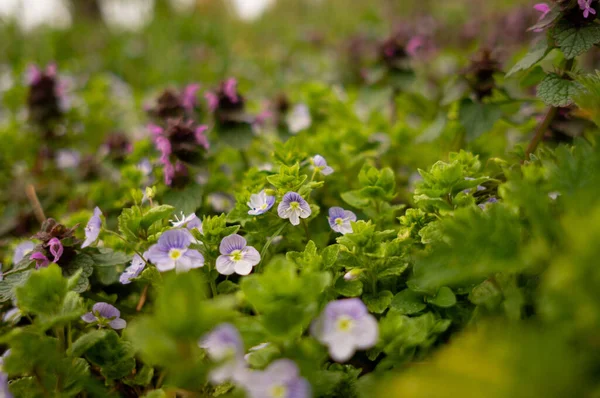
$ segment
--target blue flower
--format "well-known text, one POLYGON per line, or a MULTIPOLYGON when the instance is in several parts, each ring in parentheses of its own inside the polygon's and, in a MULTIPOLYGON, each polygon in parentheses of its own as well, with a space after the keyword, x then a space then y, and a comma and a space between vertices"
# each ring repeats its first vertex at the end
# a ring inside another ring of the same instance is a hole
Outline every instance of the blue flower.
POLYGON ((265 213, 271 209, 275 202, 275 197, 266 194, 264 190, 263 190, 257 194, 252 194, 248 203, 246 204, 252 209, 248 211, 248 214, 253 215, 260 215, 265 213))
POLYGON ((180 229, 166 231, 162 234, 156 244, 150 247, 146 253, 149 260, 156 265, 157 269, 162 272, 175 269, 178 272, 186 272, 193 268, 203 267, 204 263, 204 257, 197 250, 189 249, 192 237, 189 231, 180 229))
POLYGON ((13 255, 13 263, 16 264, 20 262, 28 253, 32 252, 35 246, 35 244, 31 241, 27 241, 20 243, 15 249, 13 255))
POLYGON ((244 349, 242 340, 240 334, 234 326, 225 322, 217 327, 200 339, 199 346, 205 349, 208 356, 212 361, 222 364, 210 372, 209 377, 212 383, 217 384, 221 384, 227 381, 233 381, 240 382, 246 379, 247 368, 243 359, 244 349))
POLYGON ((311 210, 309 205, 297 192, 287 192, 278 206, 278 216, 284 219, 289 219, 292 225, 299 225, 300 221, 300 218, 308 218, 311 214, 311 210))
POLYGON ((355 222, 357 219, 356 215, 351 211, 345 210, 340 207, 333 207, 329 209, 329 214, 328 219, 330 227, 336 232, 343 234, 351 233, 353 232, 351 222, 355 222))
POLYGON ((364 303, 359 298, 352 298, 334 301, 329 303, 321 315, 315 320, 311 326, 311 334, 322 343, 328 346, 331 358, 338 362, 344 362, 350 359, 353 355, 356 349, 367 349, 373 347, 376 343, 378 339, 378 326, 377 321, 374 316, 369 313, 364 303))
POLYGON ((133 258, 130 266, 126 268, 124 272, 120 275, 120 284, 127 284, 131 283, 131 279, 138 277, 145 267, 146 263, 143 258, 136 254, 133 258))
POLYGON ((6 350, 0 358, 0 397, 7 398, 14 398, 9 389, 8 379, 8 375, 3 369, 4 365, 4 361, 10 354, 10 350, 6 350))
POLYGON ((250 398, 308 398, 312 396, 310 384, 305 379, 300 376, 297 365, 292 361, 288 359, 279 359, 270 364, 263 372, 250 372, 244 384, 250 398))
POLYGON ((120 311, 116 307, 104 302, 98 302, 92 307, 92 311, 85 314, 80 318, 87 323, 97 323, 99 327, 104 327, 108 326, 116 330, 125 328, 127 324, 125 320, 120 317, 120 311))
POLYGON ((221 254, 216 261, 216 268, 219 273, 225 275, 230 275, 234 273, 241 275, 247 275, 251 272, 253 267, 259 263, 261 259, 259 252, 254 247, 248 246, 245 238, 237 234, 233 234, 226 237, 221 241, 219 249, 221 254))
POLYGON ((310 159, 311 164, 313 165, 313 169, 320 173, 324 175, 328 175, 334 172, 333 168, 329 167, 327 163, 327 162, 323 156, 319 155, 315 155, 314 157, 310 159))
POLYGON ((94 210, 93 216, 90 218, 85 228, 85 236, 86 238, 84 242, 81 247, 84 248, 90 245, 95 242, 98 238, 102 226, 102 222, 100 217, 102 214, 101 210, 97 206, 94 210))

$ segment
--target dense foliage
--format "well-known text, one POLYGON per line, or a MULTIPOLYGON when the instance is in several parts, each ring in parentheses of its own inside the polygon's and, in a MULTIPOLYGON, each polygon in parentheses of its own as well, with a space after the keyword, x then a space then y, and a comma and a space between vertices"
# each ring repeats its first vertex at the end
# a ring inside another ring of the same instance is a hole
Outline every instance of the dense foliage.
POLYGON ((112 31, 90 10, 68 30, 41 29, 25 33, 9 22, 0 28, 5 38, 0 65, 0 259, 2 263, 0 344, 6 349, 0 363, 0 396, 29 397, 457 397, 600 397, 600 269, 595 262, 600 255, 600 151, 595 140, 600 122, 600 75, 595 70, 600 33, 597 0, 564 0, 519 6, 511 2, 423 4, 421 10, 384 1, 361 2, 348 17, 346 1, 304 2, 279 2, 258 21, 247 24, 231 18, 222 2, 209 2, 182 16, 158 0, 155 19, 140 32, 112 31), (466 14, 466 6, 480 11, 478 19, 466 14))

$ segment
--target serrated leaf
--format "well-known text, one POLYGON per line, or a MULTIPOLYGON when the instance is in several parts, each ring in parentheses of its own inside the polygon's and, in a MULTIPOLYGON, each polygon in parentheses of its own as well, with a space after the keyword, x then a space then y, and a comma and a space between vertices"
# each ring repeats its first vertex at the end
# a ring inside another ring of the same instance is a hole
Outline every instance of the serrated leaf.
POLYGON ((93 272, 93 267, 94 263, 92 259, 88 254, 84 253, 78 253, 67 265, 62 268, 63 274, 66 277, 71 277, 81 270, 80 276, 72 290, 76 292, 81 293, 87 290, 89 286, 89 278, 93 272))
POLYGON ((51 264, 49 267, 41 269, 33 273, 24 285, 20 286, 16 289, 16 297, 18 301, 19 307, 24 313, 30 313, 38 315, 56 314, 60 311, 65 297, 68 291, 67 285, 67 281, 62 275, 61 268, 55 264, 51 264))
POLYGON ((15 290, 16 288, 25 284, 30 275, 32 271, 28 270, 26 271, 20 272, 8 275, 0 282, 0 302, 5 302, 11 300, 15 298, 15 290))
POLYGON ((518 61, 511 69, 506 76, 508 77, 519 71, 527 70, 542 60, 552 49, 548 44, 548 40, 544 37, 536 43, 534 45, 525 56, 518 61))
POLYGON ((356 208, 362 209, 369 205, 369 200, 362 197, 360 189, 356 191, 351 191, 345 192, 341 194, 342 199, 348 204, 356 208))
POLYGON ((492 129, 495 123, 499 120, 502 115, 502 111, 500 107, 492 104, 476 103, 469 99, 466 99, 461 102, 459 115, 460 123, 465 127, 467 141, 471 141, 492 129))
POLYGON ((596 44, 600 42, 600 26, 594 23, 581 26, 575 26, 566 21, 562 21, 554 28, 553 37, 559 47, 567 59, 571 59, 589 50, 596 44))
POLYGON ((97 343, 106 337, 107 331, 105 330, 95 330, 85 334, 80 337, 75 341, 67 352, 68 356, 78 357, 82 355, 89 349, 97 343))
POLYGON ((562 78, 556 74, 552 73, 547 75, 538 87, 537 93, 538 97, 544 101, 548 105, 556 107, 564 107, 573 103, 573 96, 578 93, 579 86, 576 82, 562 78))

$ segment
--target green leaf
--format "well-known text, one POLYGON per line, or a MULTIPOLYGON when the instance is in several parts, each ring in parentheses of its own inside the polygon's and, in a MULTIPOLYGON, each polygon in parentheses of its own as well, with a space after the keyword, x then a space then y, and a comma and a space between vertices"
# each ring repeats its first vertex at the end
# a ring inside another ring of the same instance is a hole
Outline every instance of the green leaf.
POLYGON ((122 212, 118 219, 118 228, 121 234, 125 237, 131 242, 135 242, 139 241, 138 232, 140 229, 140 225, 142 217, 141 211, 138 206, 135 206, 131 208, 125 208, 122 212))
POLYGON ((87 290, 89 286, 89 280, 88 278, 92 275, 94 262, 93 263, 92 257, 85 253, 78 253, 67 265, 62 268, 64 276, 71 277, 81 270, 80 276, 73 290, 76 292, 81 293, 87 290))
POLYGON ((408 315, 417 313, 421 311, 427 307, 423 299, 423 296, 409 289, 406 289, 395 295, 390 305, 392 309, 404 315, 408 315))
POLYGON ((342 193, 341 196, 344 201, 351 206, 361 209, 369 206, 369 199, 363 198, 359 189, 354 191, 350 191, 342 193))
POLYGON ((100 367, 103 375, 109 379, 118 379, 129 375, 135 367, 134 351, 130 343, 121 339, 115 331, 107 329, 101 339, 99 334, 92 337, 93 343, 82 342, 80 348, 86 348, 84 352, 86 357, 91 363, 100 367))
POLYGON ((553 37, 559 47, 567 59, 571 59, 589 50, 596 44, 600 42, 600 26, 594 23, 577 26, 573 25, 566 21, 562 21, 553 29, 553 37))
POLYGON ((100 341, 106 337, 107 331, 105 330, 95 330, 85 334, 80 337, 75 341, 67 352, 68 356, 78 357, 82 355, 89 349, 100 341))
POLYGON ((158 270, 153 266, 147 266, 138 277, 134 279, 138 281, 151 284, 153 286, 158 286, 162 285, 162 276, 158 270))
POLYGON ((383 313, 389 306, 392 301, 393 297, 393 292, 386 290, 379 292, 375 294, 365 294, 362 298, 367 307, 369 311, 374 313, 379 314, 383 313))
POLYGON ((15 288, 24 285, 32 272, 31 269, 27 271, 19 272, 6 276, 0 283, 0 302, 5 302, 11 300, 15 298, 15 288))
POLYGON ((90 250, 87 254, 92 258, 95 267, 109 267, 117 265, 122 265, 127 263, 131 261, 131 256, 126 254, 122 252, 119 252, 109 248, 100 247, 95 251, 90 250))
POLYGON ((535 43, 530 49, 526 55, 513 66, 506 76, 508 77, 519 71, 527 70, 542 60, 553 49, 549 45, 546 37, 544 37, 535 43))
POLYGON ((547 75, 538 87, 537 93, 538 97, 544 101, 548 105, 556 107, 564 107, 573 103, 573 98, 578 92, 579 88, 579 84, 574 81, 565 79, 554 73, 552 73, 547 75))
POLYGON ((152 390, 142 397, 144 398, 167 398, 167 396, 163 389, 159 389, 157 390, 152 390))
POLYGON ((495 123, 499 120, 502 115, 502 111, 499 106, 491 104, 486 104, 474 102, 470 99, 466 99, 461 102, 459 115, 460 123, 465 127, 467 141, 472 141, 492 129, 495 123))
POLYGON ((38 315, 58 313, 61 308, 67 292, 67 281, 62 275, 61 268, 55 264, 51 264, 49 267, 41 269, 33 273, 23 286, 19 286, 16 290, 16 297, 19 304, 19 308, 24 312, 38 315))
POLYGON ((333 290, 338 294, 345 297, 357 297, 361 295, 363 290, 363 283, 359 280, 346 281, 344 278, 338 278, 334 286, 333 285, 333 290))
POLYGON ((202 206, 203 196, 204 190, 202 186, 195 184, 191 184, 182 190, 169 190, 164 196, 164 202, 173 206, 177 212, 182 212, 187 215, 194 213, 202 206))
POLYGON ((160 205, 151 208, 144 214, 140 222, 140 226, 144 229, 148 229, 154 222, 160 221, 165 219, 172 215, 175 208, 169 205, 160 205))
POLYGON ((428 302, 436 306, 444 308, 448 308, 453 306, 457 303, 456 297, 450 288, 446 287, 441 287, 438 291, 435 297, 431 298, 427 298, 427 302, 428 302))
POLYGON ((340 246, 336 244, 332 245, 331 245, 324 248, 321 254, 323 266, 326 268, 333 266, 337 260, 340 248, 340 246))

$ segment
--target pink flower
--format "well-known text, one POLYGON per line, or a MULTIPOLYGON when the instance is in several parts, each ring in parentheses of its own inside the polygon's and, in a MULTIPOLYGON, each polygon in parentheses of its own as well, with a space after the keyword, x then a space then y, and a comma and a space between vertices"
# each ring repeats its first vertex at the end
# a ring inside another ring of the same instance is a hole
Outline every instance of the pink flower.
POLYGON ((583 12, 584 18, 589 18, 587 17, 591 14, 596 14, 596 12, 594 8, 592 8, 591 4, 593 0, 578 0, 578 2, 580 9, 584 11, 583 12))
POLYGON ((59 260, 63 253, 63 248, 62 244, 58 238, 54 237, 48 243, 49 250, 50 252, 54 257, 53 262, 55 263, 59 260))
POLYGON ((235 78, 228 78, 223 84, 223 92, 229 99, 232 103, 237 103, 239 99, 237 93, 237 82, 235 78))
MULTIPOLYGON (((547 14, 551 11, 551 9, 549 5, 545 3, 537 3, 539 4, 535 4, 533 8, 541 13, 540 17, 539 17, 538 21, 540 21, 545 18, 547 14)), ((533 30, 536 32, 540 32, 544 30, 543 28, 538 28, 533 30)))
POLYGON ((211 92, 205 92, 204 96, 208 103, 209 109, 212 113, 213 112, 217 109, 219 102, 218 96, 215 93, 211 92))
POLYGON ((42 267, 46 267, 49 265, 50 261, 44 254, 38 251, 38 252, 33 253, 30 257, 31 260, 35 260, 36 262, 36 269, 38 269, 42 267))
POLYGON ((192 111, 196 106, 197 101, 196 94, 200 88, 200 84, 190 84, 185 87, 182 94, 182 104, 186 111, 192 111))

